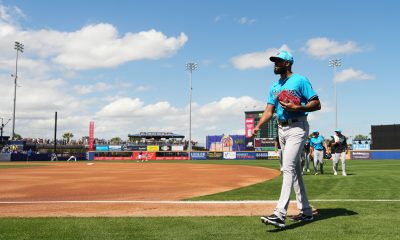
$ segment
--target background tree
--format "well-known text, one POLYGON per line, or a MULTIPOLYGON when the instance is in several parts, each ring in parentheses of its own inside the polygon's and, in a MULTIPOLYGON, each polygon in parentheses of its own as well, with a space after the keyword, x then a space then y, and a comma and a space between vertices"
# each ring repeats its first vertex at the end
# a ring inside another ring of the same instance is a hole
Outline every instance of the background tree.
POLYGON ((121 142, 121 138, 119 137, 115 137, 111 138, 110 142, 113 144, 117 144, 121 142))
POLYGON ((240 145, 244 143, 244 140, 241 138, 237 138, 236 137, 235 142, 237 149, 237 151, 240 151, 240 145))
POLYGON ((356 141, 363 140, 367 140, 370 138, 366 135, 359 134, 355 135, 354 140, 356 141))
POLYGON ((22 138, 20 134, 15 133, 14 136, 15 140, 21 140, 22 138))
POLYGON ((73 136, 73 133, 69 132, 65 132, 67 133, 64 133, 62 137, 64 138, 62 139, 65 139, 67 143, 69 143, 71 138, 73 138, 74 134, 73 136))

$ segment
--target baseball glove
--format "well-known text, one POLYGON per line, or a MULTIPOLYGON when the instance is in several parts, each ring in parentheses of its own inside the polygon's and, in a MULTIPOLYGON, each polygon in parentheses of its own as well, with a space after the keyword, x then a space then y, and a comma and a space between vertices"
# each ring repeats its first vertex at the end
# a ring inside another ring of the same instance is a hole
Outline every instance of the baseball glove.
POLYGON ((300 101, 299 97, 298 97, 294 94, 291 92, 287 90, 282 90, 278 95, 278 99, 279 101, 287 103, 290 102, 294 103, 295 105, 299 105, 301 104, 300 101))

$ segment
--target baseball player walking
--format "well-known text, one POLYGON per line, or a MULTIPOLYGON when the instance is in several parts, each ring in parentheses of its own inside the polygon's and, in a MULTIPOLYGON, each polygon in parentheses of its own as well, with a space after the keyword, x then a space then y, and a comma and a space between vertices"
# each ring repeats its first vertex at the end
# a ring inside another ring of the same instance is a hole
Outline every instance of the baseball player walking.
POLYGON ((347 143, 346 138, 341 132, 341 129, 336 129, 335 131, 336 135, 334 136, 334 140, 332 144, 333 149, 334 147, 333 161, 333 167, 334 175, 337 175, 338 167, 338 163, 339 159, 341 159, 342 165, 342 174, 343 176, 347 176, 345 168, 345 158, 348 151, 347 143))
POLYGON ((310 140, 311 154, 313 155, 314 169, 314 174, 317 175, 318 173, 318 162, 320 166, 320 171, 322 175, 323 173, 323 165, 324 147, 328 150, 327 146, 326 145, 325 140, 321 135, 320 137, 319 132, 318 130, 314 130, 313 132, 313 136, 310 140))
POLYGON ((307 78, 292 72, 293 58, 289 52, 285 51, 280 51, 276 56, 270 57, 270 60, 275 63, 273 72, 281 77, 273 83, 269 91, 267 105, 259 122, 252 132, 256 135, 261 126, 269 120, 276 112, 278 123, 278 130, 279 140, 283 154, 282 164, 283 172, 283 179, 280 197, 277 205, 272 215, 261 217, 261 221, 266 224, 271 224, 277 227, 281 228, 285 227, 285 221, 289 204, 291 191, 293 187, 296 195, 297 205, 301 213, 293 219, 299 221, 309 221, 313 220, 312 209, 309 204, 302 175, 302 170, 300 160, 300 155, 303 150, 309 131, 309 125, 307 121, 308 112, 316 111, 321 109, 321 105, 318 97, 307 78))

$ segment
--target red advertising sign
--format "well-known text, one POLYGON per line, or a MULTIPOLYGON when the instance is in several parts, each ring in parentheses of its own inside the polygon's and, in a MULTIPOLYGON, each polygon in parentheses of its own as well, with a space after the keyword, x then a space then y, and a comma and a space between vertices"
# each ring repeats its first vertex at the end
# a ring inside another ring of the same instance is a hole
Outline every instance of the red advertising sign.
POLYGON ((89 151, 94 151, 94 122, 92 121, 90 121, 89 132, 89 151))
POLYGON ((252 137, 252 132, 254 128, 254 118, 246 118, 245 121, 245 134, 246 138, 248 138, 252 137))
POLYGON ((157 153, 153 152, 142 151, 142 155, 143 156, 139 157, 140 152, 134 151, 136 152, 132 152, 132 156, 131 159, 134 160, 140 160, 138 159, 145 160, 156 160, 156 154, 157 153))

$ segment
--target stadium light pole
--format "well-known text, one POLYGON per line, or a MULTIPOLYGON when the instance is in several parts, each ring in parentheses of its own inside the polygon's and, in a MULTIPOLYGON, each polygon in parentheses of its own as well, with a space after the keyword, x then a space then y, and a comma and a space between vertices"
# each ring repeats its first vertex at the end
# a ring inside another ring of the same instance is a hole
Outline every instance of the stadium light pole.
POLYGON ((189 137, 188 154, 188 158, 190 161, 191 157, 192 144, 191 141, 191 133, 192 109, 192 72, 197 69, 197 63, 196 63, 191 62, 186 64, 186 70, 188 70, 190 74, 190 80, 189 99, 189 137))
POLYGON ((18 60, 19 52, 23 53, 24 47, 24 45, 23 44, 19 42, 15 42, 15 44, 14 48, 16 51, 16 65, 14 79, 14 90, 13 109, 13 115, 12 134, 12 139, 15 140, 15 119, 16 101, 16 93, 18 74, 18 60))
POLYGON ((341 65, 341 59, 333 59, 329 60, 329 66, 333 68, 334 74, 333 80, 334 84, 334 89, 335 107, 335 129, 339 128, 338 127, 338 111, 337 94, 337 90, 336 75, 337 72, 336 71, 337 67, 340 67, 341 65))

